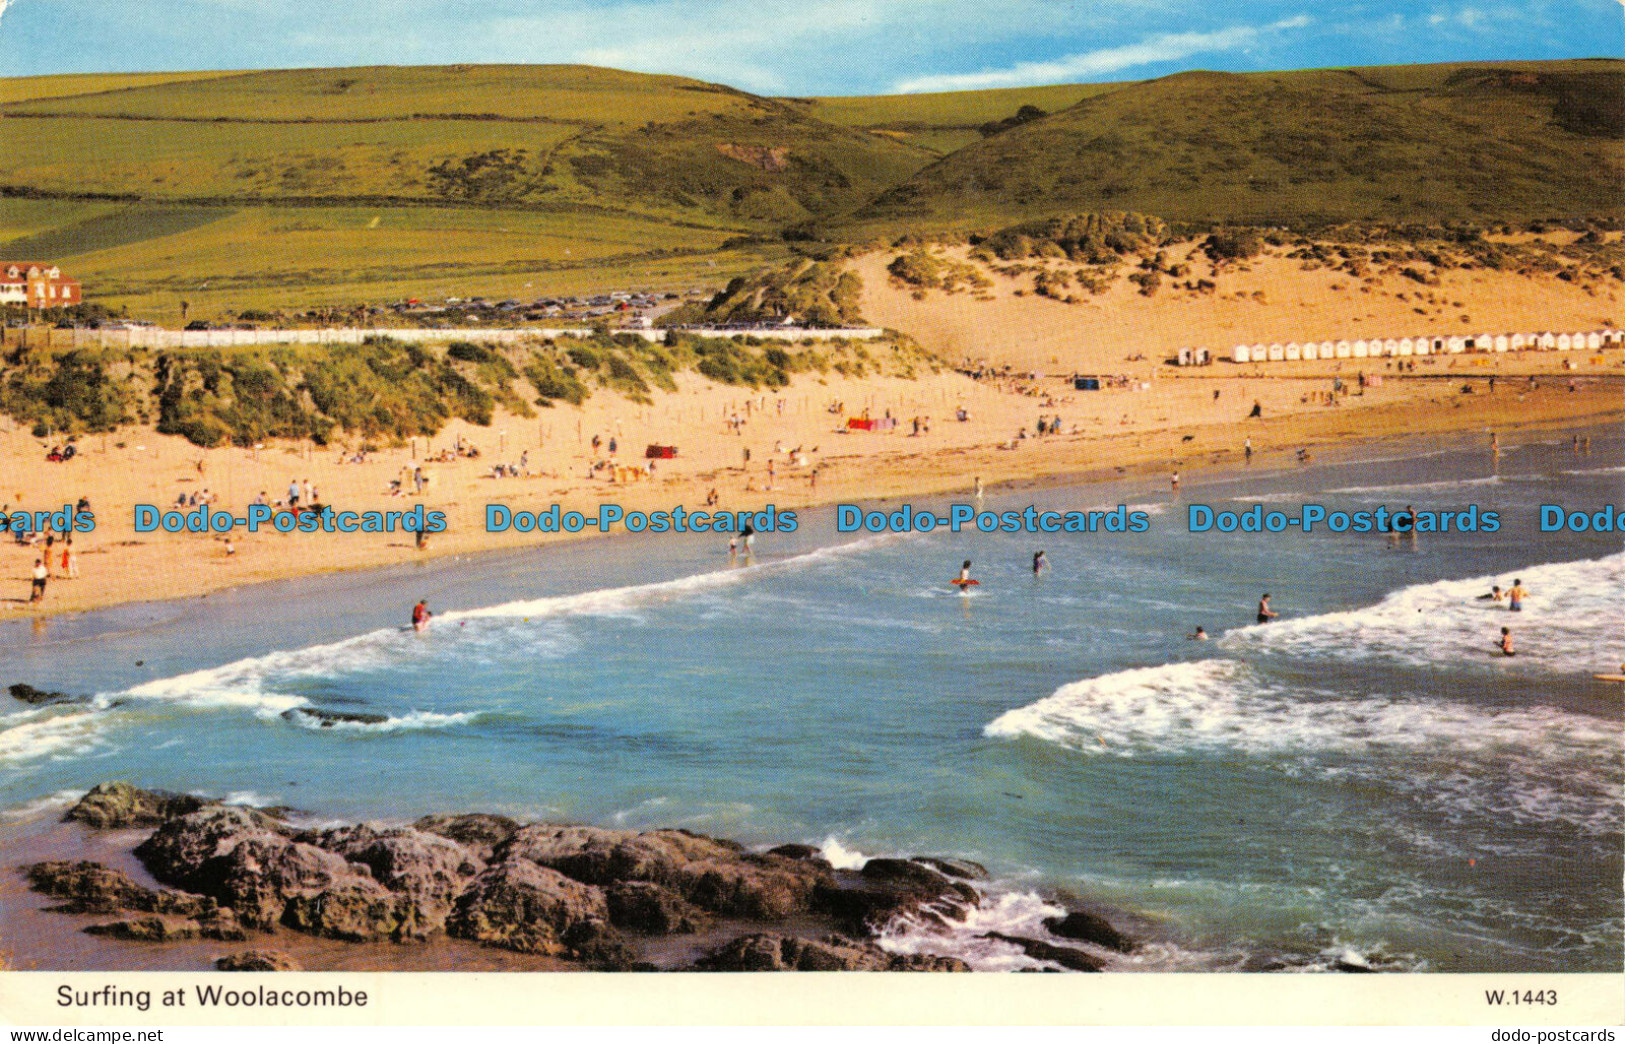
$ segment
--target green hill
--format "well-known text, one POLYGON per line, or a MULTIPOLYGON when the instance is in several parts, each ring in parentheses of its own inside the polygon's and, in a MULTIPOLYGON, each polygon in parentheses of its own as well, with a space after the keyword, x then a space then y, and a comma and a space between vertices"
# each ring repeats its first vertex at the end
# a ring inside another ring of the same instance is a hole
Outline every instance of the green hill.
POLYGON ((1599 61, 1479 64, 1248 74, 1191 72, 1122 87, 969 145, 923 170, 858 212, 858 229, 983 227, 1069 212, 1134 211, 1190 223, 1312 224, 1353 220, 1394 221, 1504 220, 1622 213, 1621 178, 1625 171, 1625 62, 1599 61))

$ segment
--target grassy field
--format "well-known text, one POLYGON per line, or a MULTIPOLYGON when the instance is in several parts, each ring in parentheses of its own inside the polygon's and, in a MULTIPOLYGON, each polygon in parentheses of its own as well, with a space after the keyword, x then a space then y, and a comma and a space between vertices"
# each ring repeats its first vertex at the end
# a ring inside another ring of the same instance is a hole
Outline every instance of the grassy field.
POLYGON ((1625 62, 1573 61, 1422 66, 1246 74, 1186 73, 1150 81, 880 97, 773 99, 684 78, 573 66, 400 67, 0 79, 0 255, 60 262, 85 283, 90 300, 172 321, 186 299, 194 317, 443 296, 533 297, 615 287, 720 288, 734 275, 784 261, 797 243, 819 256, 912 233, 984 231, 1065 214, 1134 211, 1193 226, 1233 223, 1312 227, 1331 222, 1498 222, 1621 214, 1625 151, 1625 62))

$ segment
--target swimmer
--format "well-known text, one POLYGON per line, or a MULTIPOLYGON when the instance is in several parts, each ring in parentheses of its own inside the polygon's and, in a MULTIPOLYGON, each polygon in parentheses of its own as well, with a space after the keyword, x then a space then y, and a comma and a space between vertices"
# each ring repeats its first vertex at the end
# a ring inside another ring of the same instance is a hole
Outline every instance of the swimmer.
POLYGON ((1508 627, 1502 627, 1500 640, 1497 642, 1497 647, 1504 656, 1511 657, 1515 655, 1515 651, 1513 645, 1513 640, 1508 627))
POLYGON ((1270 604, 1270 594, 1264 593, 1261 597, 1257 610, 1257 623, 1262 624, 1280 615, 1271 609, 1270 604))
POLYGON ((1039 550, 1034 554, 1032 562, 1032 571, 1035 576, 1039 575, 1043 571, 1048 568, 1048 563, 1044 550, 1039 550))
POLYGON ((1499 585, 1493 585, 1491 592, 1477 596, 1477 600, 1490 600, 1496 603, 1501 603, 1504 599, 1504 593, 1499 585))
POLYGON ((428 629, 432 615, 425 600, 421 600, 412 608, 411 619, 412 628, 417 632, 422 632, 428 629))
POLYGON ((1209 637, 1205 630, 1202 626, 1198 625, 1193 633, 1186 636, 1191 640, 1206 641, 1209 637))
POLYGON ((1513 586, 1508 593, 1509 603, 1509 611, 1522 612, 1522 602, 1528 593, 1521 583, 1521 579, 1515 579, 1513 586))
POLYGON ((972 564, 972 560, 964 560, 958 576, 951 583, 958 587, 962 593, 967 592, 969 587, 978 583, 970 577, 970 572, 972 564))

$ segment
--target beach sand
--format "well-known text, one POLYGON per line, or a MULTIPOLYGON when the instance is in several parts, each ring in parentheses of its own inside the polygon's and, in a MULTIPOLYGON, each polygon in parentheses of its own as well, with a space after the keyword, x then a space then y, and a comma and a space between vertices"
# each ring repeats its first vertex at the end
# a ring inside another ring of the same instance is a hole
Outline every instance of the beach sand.
MULTIPOLYGON (((489 429, 455 421, 433 438, 381 449, 361 464, 340 462, 358 447, 284 444, 206 450, 143 427, 81 438, 73 461, 46 463, 47 444, 10 419, 0 421, 1 501, 9 510, 54 510, 88 497, 97 528, 75 539, 80 577, 61 578, 59 544, 44 602, 30 606, 28 576, 40 549, 0 543, 0 619, 79 611, 134 601, 199 596, 218 589, 317 572, 388 565, 577 537, 485 532, 486 504, 592 512, 606 500, 630 510, 701 509, 713 488, 727 511, 927 495, 1057 477, 1186 471, 1237 462, 1249 437, 1259 461, 1313 446, 1427 433, 1468 432, 1510 434, 1521 429, 1608 421, 1625 415, 1625 351, 1419 358, 1416 373, 1398 377, 1391 359, 1175 369, 1160 362, 1172 346, 1287 337, 1286 313, 1302 336, 1346 336, 1330 307, 1295 307, 1289 300, 1314 288, 1261 261, 1235 279, 1268 281, 1277 302, 1271 309, 1172 295, 1144 299, 1116 288, 1096 305, 1065 305, 995 285, 990 302, 934 293, 921 302, 886 281, 881 253, 856 262, 865 279, 865 314, 912 336, 943 357, 1036 371, 1039 376, 976 380, 950 369, 916 379, 798 376, 786 390, 753 392, 683 375, 677 391, 640 406, 600 390, 582 407, 543 409, 533 419, 499 414, 489 429), (446 512, 450 528, 416 550, 411 534, 234 534, 231 554, 218 534, 134 533, 133 505, 173 508, 179 498, 209 489, 219 508, 242 514, 257 493, 274 502, 307 478, 335 510, 409 510, 418 505, 446 512), (678 458, 658 461, 653 476, 624 484, 587 476, 593 435, 618 446, 617 461, 640 466, 648 443, 676 444, 678 458), (481 456, 423 465, 432 479, 423 496, 391 496, 389 482, 461 439, 479 446, 481 456), (1130 375, 1133 389, 1075 392, 1068 377, 1076 372, 1130 375), (1384 375, 1383 383, 1323 404, 1334 376, 1353 386, 1361 372, 1384 375), (864 414, 900 421, 890 432, 846 432, 843 416, 864 414), (493 463, 519 464, 523 453, 530 477, 491 478, 493 463), (1058 415, 1063 435, 1035 437, 1037 419, 1058 415), (735 413, 746 421, 737 435, 725 421, 735 413), (1542 374, 1538 388, 1514 376, 1542 374), (930 430, 911 435, 917 416, 930 430), (1246 419, 1257 402, 1264 419, 1246 419)), ((1554 280, 1514 293, 1492 280, 1452 289, 1473 313, 1472 330, 1595 328, 1616 304, 1554 280)), ((1394 323, 1395 335, 1434 327, 1394 323)))

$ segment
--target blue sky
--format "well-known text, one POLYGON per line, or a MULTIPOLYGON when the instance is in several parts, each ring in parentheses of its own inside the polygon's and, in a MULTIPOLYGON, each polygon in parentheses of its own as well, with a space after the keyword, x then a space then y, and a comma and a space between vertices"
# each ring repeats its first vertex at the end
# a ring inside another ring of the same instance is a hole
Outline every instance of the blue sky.
POLYGON ((692 76, 764 93, 807 95, 967 89, 1046 83, 1145 78, 1191 68, 1246 70, 1479 59, 1618 56, 1625 52, 1625 0, 1529 0, 1515 5, 1488 0, 1268 0, 1242 4, 1188 0, 491 0, 0 0, 0 76, 74 72, 446 63, 584 63, 692 76))

